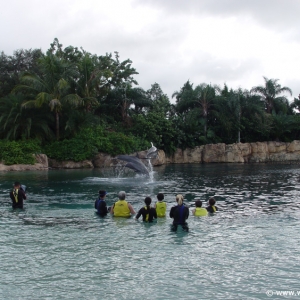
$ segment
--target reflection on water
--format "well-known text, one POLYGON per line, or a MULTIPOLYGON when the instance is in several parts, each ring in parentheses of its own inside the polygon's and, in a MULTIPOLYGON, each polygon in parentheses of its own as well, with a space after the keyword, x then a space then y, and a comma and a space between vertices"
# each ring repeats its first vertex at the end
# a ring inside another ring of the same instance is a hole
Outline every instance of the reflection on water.
POLYGON ((299 254, 300 202, 299 166, 258 164, 254 165, 213 164, 209 165, 171 165, 154 168, 153 180, 130 172, 117 177, 111 169, 99 170, 70 170, 31 172, 16 172, 0 173, 0 224, 1 232, 0 255, 0 292, 3 299, 176 299, 267 299, 266 290, 298 290, 300 262, 299 254), (174 202, 176 193, 185 194, 185 202, 191 207, 196 199, 207 201, 211 195, 215 197, 220 210, 217 214, 204 218, 189 217, 190 232, 186 233, 180 230, 176 233, 170 231, 171 220, 167 217, 160 219, 153 224, 146 224, 133 218, 125 219, 108 217, 100 218, 94 213, 94 202, 100 189, 108 190, 107 201, 108 207, 115 201, 120 190, 127 191, 127 198, 137 210, 143 206, 145 196, 151 196, 154 202, 157 192, 164 192, 169 211, 174 202), (11 211, 8 193, 15 179, 27 185, 28 197, 25 211, 11 211))

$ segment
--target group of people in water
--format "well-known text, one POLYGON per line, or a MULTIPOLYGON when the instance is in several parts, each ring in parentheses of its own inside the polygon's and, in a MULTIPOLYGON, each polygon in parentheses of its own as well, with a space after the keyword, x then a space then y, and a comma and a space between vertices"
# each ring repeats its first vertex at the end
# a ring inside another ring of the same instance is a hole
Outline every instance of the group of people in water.
MULTIPOLYGON (((116 217, 124 217, 126 218, 136 214, 135 219, 138 220, 142 216, 144 222, 152 223, 154 219, 166 217, 167 205, 164 201, 164 193, 157 193, 157 201, 152 208, 151 206, 152 200, 149 196, 144 199, 145 205, 136 213, 132 205, 125 200, 126 196, 125 190, 118 193, 118 201, 114 203, 112 207, 107 207, 105 199, 107 192, 104 190, 100 190, 99 195, 95 202, 94 206, 99 216, 103 217, 110 213, 112 215, 116 217)), ((189 229, 186 221, 189 216, 189 208, 183 203, 184 199, 183 195, 179 194, 176 197, 177 205, 173 206, 170 211, 169 216, 173 219, 172 230, 176 231, 179 224, 183 230, 188 231, 189 229)), ((23 209, 23 202, 26 198, 26 192, 25 194, 26 187, 21 185, 20 182, 15 182, 12 190, 10 193, 10 197, 12 201, 12 209, 23 209)), ((202 207, 202 201, 198 200, 195 201, 195 207, 192 211, 192 214, 197 217, 207 216, 209 213, 214 214, 218 209, 215 205, 216 202, 214 198, 209 198, 209 206, 205 208, 202 207)))
MULTIPOLYGON (((103 217, 110 213, 112 215, 116 217, 124 217, 126 218, 136 214, 135 219, 138 220, 142 216, 144 222, 148 222, 151 223, 155 219, 162 217, 166 217, 167 204, 163 201, 164 199, 164 193, 157 193, 157 201, 152 208, 151 206, 152 200, 150 197, 146 197, 144 201, 146 205, 140 209, 137 214, 131 204, 125 200, 126 196, 125 191, 120 191, 118 195, 118 201, 114 203, 112 207, 107 207, 105 199, 107 192, 104 190, 100 190, 98 199, 96 199, 95 204, 95 208, 99 216, 103 217)), ((173 218, 173 223, 171 229, 176 232, 179 224, 183 230, 188 231, 188 225, 186 221, 189 216, 189 209, 183 202, 183 195, 179 194, 175 196, 176 198, 177 205, 172 207, 169 214, 170 217, 173 218)), ((209 206, 205 208, 202 207, 202 201, 199 200, 195 201, 195 209, 192 210, 192 214, 197 217, 207 216, 210 213, 214 213, 219 209, 215 205, 216 202, 214 198, 209 198, 209 206)))

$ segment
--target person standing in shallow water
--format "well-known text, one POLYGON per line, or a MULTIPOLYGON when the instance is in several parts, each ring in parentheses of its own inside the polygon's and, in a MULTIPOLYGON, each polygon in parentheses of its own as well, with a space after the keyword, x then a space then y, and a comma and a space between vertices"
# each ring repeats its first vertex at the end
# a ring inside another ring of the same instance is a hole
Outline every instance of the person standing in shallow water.
POLYGON ((130 216, 135 214, 135 212, 131 204, 126 201, 125 200, 126 195, 125 191, 120 191, 118 195, 119 199, 111 208, 110 213, 114 215, 116 217, 130 217, 130 216))
POLYGON ((206 207, 206 209, 209 213, 213 213, 217 211, 218 211, 218 207, 215 206, 216 201, 213 197, 209 199, 209 205, 210 206, 206 207))
POLYGON ((189 210, 183 203, 183 196, 180 194, 179 193, 176 197, 177 206, 172 207, 170 211, 170 217, 173 218, 173 223, 171 229, 173 231, 177 231, 178 224, 179 225, 181 225, 183 230, 187 231, 189 230, 188 225, 186 221, 188 219, 189 215, 189 210))
POLYGON ((196 216, 206 216, 208 215, 208 211, 204 208, 202 208, 202 201, 198 200, 194 202, 196 203, 195 204, 196 208, 192 210, 193 215, 196 216))
POLYGON ((136 216, 136 219, 140 219, 139 218, 142 214, 143 218, 143 221, 146 222, 152 222, 154 221, 152 220, 157 218, 157 213, 154 207, 153 209, 150 205, 152 201, 153 200, 149 197, 146 197, 144 201, 146 205, 145 207, 141 208, 136 216))
POLYGON ((166 202, 162 201, 164 200, 164 194, 162 193, 158 193, 157 196, 158 202, 155 203, 154 207, 156 210, 158 218, 159 217, 165 217, 166 215, 166 202))
POLYGON ((24 190, 22 188, 20 182, 16 182, 15 181, 14 186, 13 190, 10 193, 10 197, 12 201, 12 207, 13 209, 17 209, 18 208, 23 209, 23 200, 27 199, 26 198, 26 195, 24 190))
POLYGON ((95 209, 97 210, 97 214, 102 217, 106 216, 108 212, 107 206, 105 200, 105 196, 106 198, 107 192, 104 190, 100 190, 99 192, 99 196, 97 200, 95 202, 95 209))

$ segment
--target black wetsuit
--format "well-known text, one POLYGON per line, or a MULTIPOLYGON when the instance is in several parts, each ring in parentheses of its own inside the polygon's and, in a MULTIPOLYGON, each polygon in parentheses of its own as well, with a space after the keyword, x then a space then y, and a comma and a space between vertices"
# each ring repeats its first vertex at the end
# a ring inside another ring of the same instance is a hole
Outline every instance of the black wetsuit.
POLYGON ((14 209, 18 208, 23 209, 23 200, 27 199, 26 198, 26 196, 24 190, 21 188, 17 189, 13 189, 10 193, 10 197, 12 201, 12 208, 14 209))
POLYGON ((173 221, 172 230, 175 231, 177 230, 177 226, 180 225, 181 225, 184 230, 188 231, 188 225, 186 221, 187 218, 188 220, 189 214, 189 210, 184 204, 180 206, 179 205, 172 207, 170 211, 170 217, 174 219, 173 221))
POLYGON ((215 211, 216 210, 217 212, 218 210, 219 209, 215 206, 214 205, 215 210, 212 208, 214 207, 211 206, 210 206, 206 207, 206 208, 209 213, 214 213, 215 211))
POLYGON ((108 212, 108 211, 105 200, 100 198, 98 198, 95 202, 95 209, 97 209, 97 214, 102 217, 106 216, 108 212))
POLYGON ((148 222, 153 222, 154 217, 155 219, 157 218, 157 214, 156 209, 151 207, 150 210, 146 209, 146 207, 142 207, 144 208, 141 208, 136 216, 136 220, 137 219, 142 215, 143 219, 143 221, 148 222), (146 220, 147 215, 149 215, 148 218, 148 220, 146 220))

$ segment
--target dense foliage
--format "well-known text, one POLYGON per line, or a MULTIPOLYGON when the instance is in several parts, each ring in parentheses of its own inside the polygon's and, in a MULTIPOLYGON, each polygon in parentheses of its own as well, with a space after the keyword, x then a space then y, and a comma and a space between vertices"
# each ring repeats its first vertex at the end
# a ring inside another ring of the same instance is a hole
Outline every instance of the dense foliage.
POLYGON ((138 74, 129 59, 122 61, 118 52, 98 56, 72 46, 64 48, 56 38, 45 53, 38 49, 32 50, 19 50, 9 57, 2 52, 0 56, 0 121, 1 159, 7 164, 33 161, 32 155, 21 145, 40 145, 33 148, 31 153, 43 151, 50 157, 62 160, 70 159, 77 161, 91 158, 99 151, 114 155, 133 152, 149 148, 152 142, 159 148, 171 155, 178 147, 182 149, 210 143, 219 143, 252 142, 274 140, 287 142, 300 138, 299 129, 300 122, 299 109, 300 98, 295 98, 291 104, 285 97, 293 92, 287 87, 282 87, 277 79, 264 78, 264 84, 253 87, 250 91, 240 89, 234 90, 225 85, 221 88, 215 85, 203 83, 196 85, 188 81, 172 95, 176 104, 172 104, 156 82, 147 90, 138 87, 134 76, 138 74))
POLYGON ((131 153, 140 149, 144 149, 148 147, 143 141, 130 135, 126 135, 122 133, 105 131, 100 125, 94 128, 85 128, 73 138, 60 141, 55 141, 45 146, 45 152, 50 158, 54 158, 58 160, 67 160, 82 161, 86 159, 91 159, 97 152, 105 152, 113 155, 131 153))
POLYGON ((35 164, 35 159, 33 155, 41 152, 40 142, 37 140, 15 141, 0 140, 0 161, 7 165, 18 164, 35 164))

